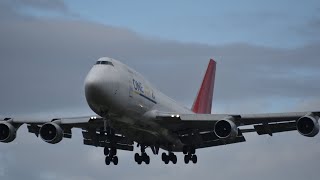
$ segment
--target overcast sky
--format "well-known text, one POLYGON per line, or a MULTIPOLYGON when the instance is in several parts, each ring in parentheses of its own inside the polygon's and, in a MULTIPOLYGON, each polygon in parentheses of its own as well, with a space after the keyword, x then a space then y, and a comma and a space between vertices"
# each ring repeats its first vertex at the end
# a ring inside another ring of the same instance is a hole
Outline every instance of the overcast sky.
MULTIPOLYGON (((190 107, 196 94, 209 59, 214 58, 218 63, 213 108, 213 113, 252 113, 320 110, 320 86, 318 82, 320 62, 320 1, 230 1, 226 2, 214 1, 161 1, 157 2, 143 1, 122 2, 118 1, 36 0, 1 0, 0 8, 0 116, 15 116, 19 115, 38 116, 50 119, 54 117, 88 115, 92 114, 84 98, 83 80, 93 64, 100 56, 108 56, 122 61, 140 72, 152 82, 162 91, 186 106, 190 107)), ((247 143, 198 150, 198 165, 184 165, 183 156, 178 154, 178 165, 164 165, 160 156, 151 156, 151 166, 137 166, 133 159, 134 153, 120 152, 119 166, 104 166, 103 148, 90 147, 82 145, 81 130, 73 130, 74 138, 55 145, 48 144, 28 133, 26 126, 19 128, 17 140, 9 144, 0 144, 0 179, 16 180, 24 178, 29 179, 130 179, 150 178, 155 179, 188 179, 205 178, 230 180, 237 179, 289 179, 296 180, 305 179, 314 180, 319 179, 318 173, 320 158, 320 137, 306 138, 295 132, 274 135, 273 137, 246 134, 247 143)))

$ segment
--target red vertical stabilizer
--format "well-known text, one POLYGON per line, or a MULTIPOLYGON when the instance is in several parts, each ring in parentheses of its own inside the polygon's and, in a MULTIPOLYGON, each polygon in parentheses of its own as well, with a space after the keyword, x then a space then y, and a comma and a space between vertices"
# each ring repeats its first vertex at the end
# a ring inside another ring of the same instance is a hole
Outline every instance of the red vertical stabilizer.
POLYGON ((214 86, 215 78, 216 66, 216 62, 212 59, 210 59, 208 67, 197 96, 193 104, 192 110, 194 113, 203 114, 211 114, 212 102, 214 86))

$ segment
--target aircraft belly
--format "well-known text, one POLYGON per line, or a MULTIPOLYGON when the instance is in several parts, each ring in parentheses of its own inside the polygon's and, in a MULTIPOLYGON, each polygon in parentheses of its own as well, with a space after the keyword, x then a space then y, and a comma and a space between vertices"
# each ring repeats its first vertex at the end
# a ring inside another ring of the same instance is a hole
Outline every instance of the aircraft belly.
POLYGON ((124 117, 125 118, 121 118, 114 120, 111 121, 111 126, 115 129, 119 131, 132 140, 137 142, 140 143, 152 145, 159 144, 172 144, 174 149, 173 150, 181 149, 182 145, 182 144, 179 138, 173 134, 168 131, 167 129, 163 128, 157 124, 145 119, 143 120, 138 120, 130 118, 124 117))

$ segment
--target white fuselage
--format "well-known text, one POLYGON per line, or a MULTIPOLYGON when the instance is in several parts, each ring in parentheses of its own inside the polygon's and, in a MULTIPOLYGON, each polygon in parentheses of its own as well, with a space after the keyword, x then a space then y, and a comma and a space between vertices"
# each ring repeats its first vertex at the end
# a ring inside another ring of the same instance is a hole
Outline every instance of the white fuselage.
POLYGON ((188 114, 194 113, 190 110, 182 106, 156 89, 141 75, 124 64, 111 58, 104 57, 98 60, 99 64, 94 65, 88 74, 85 81, 85 93, 88 104, 93 111, 102 117, 110 117, 110 126, 123 133, 128 137, 133 137, 133 140, 139 142, 147 144, 153 144, 158 142, 162 144, 167 143, 173 144, 176 150, 181 149, 182 144, 176 136, 156 123, 154 119, 158 112, 165 112, 177 114, 181 113, 188 114))

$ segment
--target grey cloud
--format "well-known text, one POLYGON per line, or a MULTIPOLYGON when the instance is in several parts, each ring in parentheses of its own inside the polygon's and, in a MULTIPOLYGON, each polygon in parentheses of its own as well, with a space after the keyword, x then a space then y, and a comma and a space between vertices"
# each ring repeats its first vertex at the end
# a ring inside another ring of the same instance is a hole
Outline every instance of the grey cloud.
POLYGON ((212 46, 200 44, 184 43, 145 38, 129 30, 81 21, 42 20, 30 19, 31 20, 6 22, 0 28, 0 36, 2 40, 0 45, 1 55, 0 79, 3 85, 1 102, 6 105, 2 107, 3 112, 18 111, 28 112, 43 108, 50 109, 64 108, 72 106, 82 107, 86 105, 83 95, 83 81, 86 74, 96 59, 102 56, 109 56, 120 60, 141 72, 167 94, 190 106, 199 86, 208 61, 210 57, 215 57, 218 62, 218 66, 214 100, 214 104, 240 104, 237 102, 251 101, 255 99, 269 100, 271 98, 306 98, 310 99, 319 97, 320 85, 316 83, 320 61, 318 61, 320 44, 314 44, 294 49, 279 49, 243 44, 237 44, 221 46, 212 46))
POLYGON ((309 27, 311 30, 312 31, 315 33, 316 32, 320 30, 320 18, 318 19, 316 19, 310 22, 309 23, 309 27))
POLYGON ((28 6, 30 7, 49 10, 54 10, 63 12, 67 12, 68 10, 68 8, 64 2, 64 0, 10 0, 16 5, 28 6))
POLYGON ((319 41, 320 29, 320 16, 318 15, 316 15, 308 21, 303 24, 302 26, 298 27, 294 27, 294 29, 296 29, 297 34, 309 38, 311 42, 319 41))
POLYGON ((12 19, 16 20, 17 18, 21 18, 23 17, 18 14, 17 13, 15 9, 9 1, 0 1, 0 19, 2 22, 6 20, 14 20, 12 19))
POLYGON ((69 9, 66 5, 63 0, 3 0, 1 1, 0 2, 0 18, 1 26, 4 26, 6 22, 11 23, 9 22, 15 21, 15 23, 21 22, 21 23, 25 21, 26 20, 32 20, 36 18, 31 16, 29 16, 25 14, 27 13, 22 10, 26 8, 31 8, 37 10, 41 10, 55 12, 72 17, 76 17, 79 16, 69 10, 69 9))

